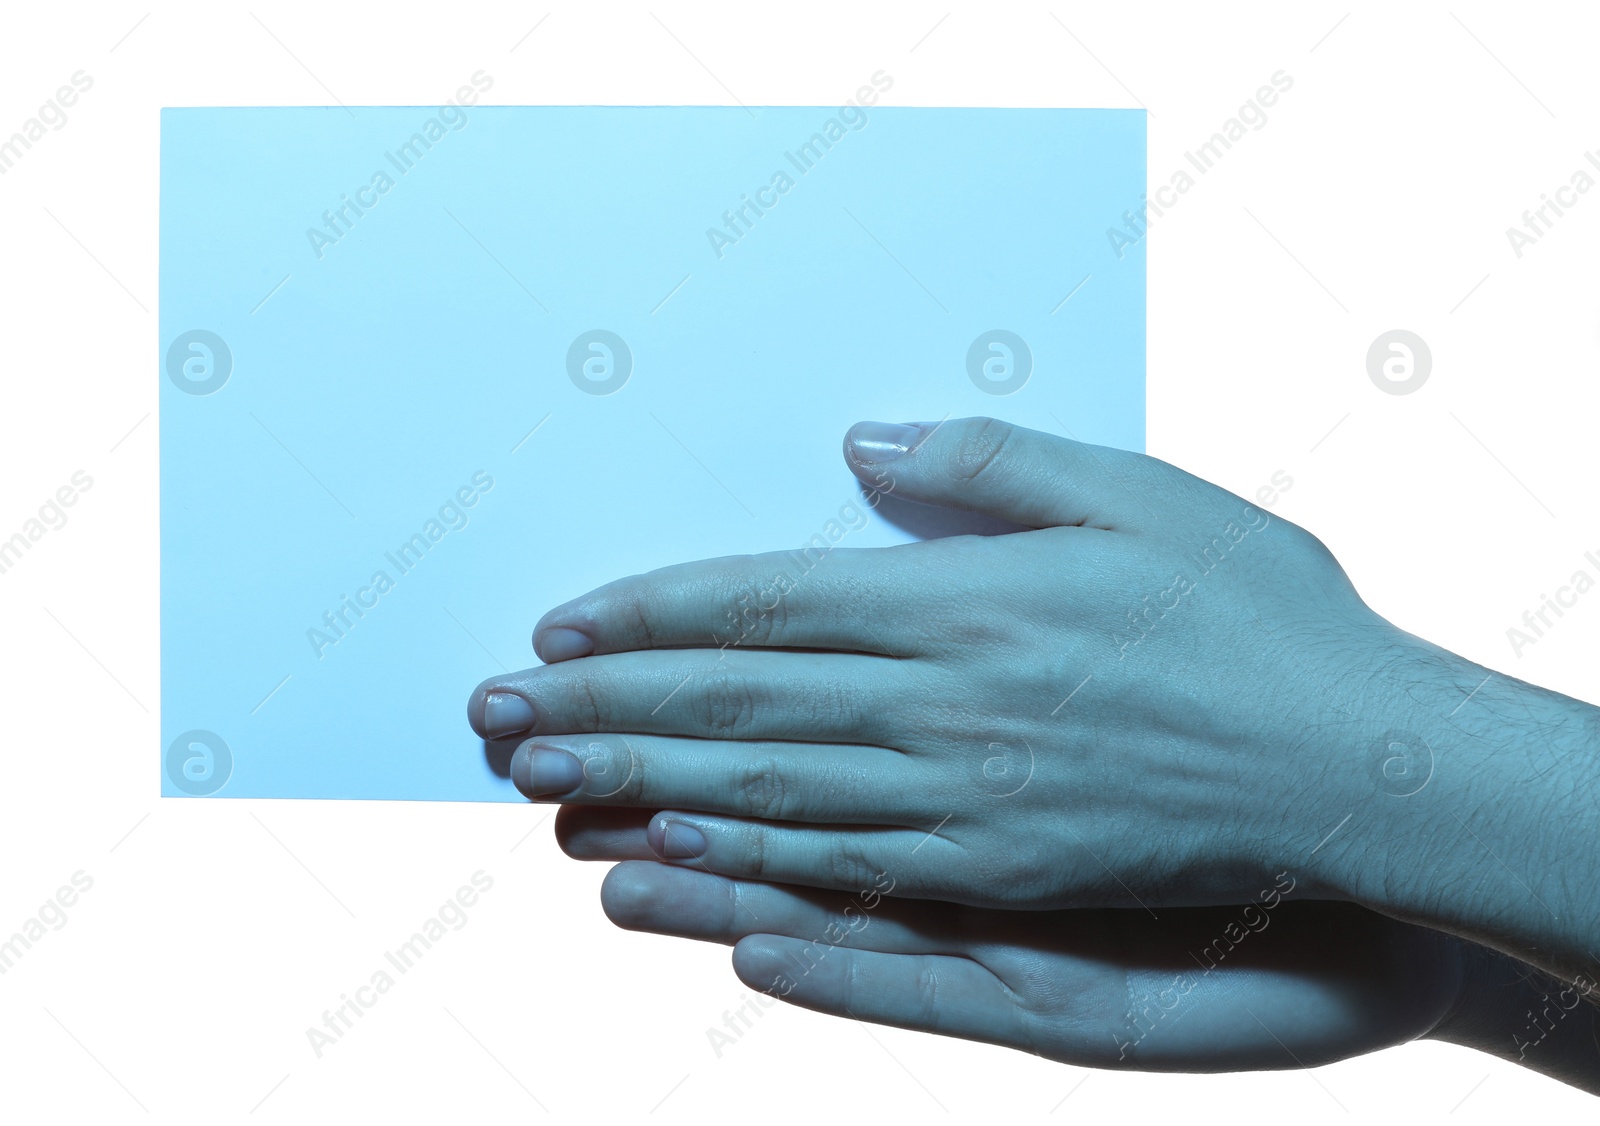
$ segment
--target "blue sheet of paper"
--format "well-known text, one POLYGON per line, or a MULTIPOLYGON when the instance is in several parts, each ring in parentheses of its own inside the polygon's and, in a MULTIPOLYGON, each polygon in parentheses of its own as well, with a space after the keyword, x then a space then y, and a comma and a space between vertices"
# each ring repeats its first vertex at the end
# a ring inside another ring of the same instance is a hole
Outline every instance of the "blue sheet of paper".
POLYGON ((173 109, 162 114, 160 250, 162 789, 163 795, 521 801, 506 776, 506 747, 485 747, 463 718, 468 691, 485 676, 535 663, 528 636, 543 611, 605 581, 678 561, 799 546, 820 535, 845 547, 883 546, 950 529, 930 512, 867 505, 839 455, 843 431, 857 419, 923 420, 986 414, 1102 444, 1144 448, 1144 243, 1113 245, 1145 193, 1145 123, 1142 111, 923 109, 850 104, 839 108, 570 107, 173 109))

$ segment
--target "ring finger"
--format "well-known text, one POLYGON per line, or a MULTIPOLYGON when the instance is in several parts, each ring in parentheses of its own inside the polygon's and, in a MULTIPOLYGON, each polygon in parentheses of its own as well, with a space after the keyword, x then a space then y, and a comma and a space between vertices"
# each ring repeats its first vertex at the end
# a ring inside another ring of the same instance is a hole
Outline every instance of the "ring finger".
POLYGON ((581 734, 539 737, 520 746, 511 761, 511 776, 520 791, 530 799, 609 807, 684 808, 770 821, 866 824, 913 827, 928 819, 925 799, 932 786, 922 775, 924 764, 900 752, 877 746, 719 740, 662 736, 581 734))

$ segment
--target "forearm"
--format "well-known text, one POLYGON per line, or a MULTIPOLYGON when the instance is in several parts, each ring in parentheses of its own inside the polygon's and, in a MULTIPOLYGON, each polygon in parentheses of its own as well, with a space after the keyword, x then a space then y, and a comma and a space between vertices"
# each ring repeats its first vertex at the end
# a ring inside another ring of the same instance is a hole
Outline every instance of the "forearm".
POLYGON ((1597 984, 1588 978, 1583 985, 1564 985, 1540 971, 1487 948, 1463 942, 1464 972, 1460 1003, 1430 1032, 1429 1037, 1474 1048, 1600 1095, 1600 1006, 1595 1005, 1597 984))
POLYGON ((1314 857, 1317 871, 1336 892, 1393 917, 1447 931, 1542 969, 1567 984, 1600 980, 1600 785, 1600 708, 1496 673, 1397 630, 1342 727, 1346 761, 1331 769, 1336 799, 1324 806, 1329 817, 1344 807, 1350 820, 1314 857))

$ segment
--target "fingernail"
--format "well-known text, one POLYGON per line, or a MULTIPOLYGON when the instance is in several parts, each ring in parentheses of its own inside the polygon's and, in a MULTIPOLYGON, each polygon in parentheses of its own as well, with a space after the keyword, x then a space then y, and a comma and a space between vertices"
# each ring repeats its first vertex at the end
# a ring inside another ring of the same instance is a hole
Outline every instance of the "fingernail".
POLYGON ((531 703, 522 697, 513 693, 493 691, 486 695, 483 711, 483 725, 488 738, 501 739, 516 735, 529 730, 536 722, 536 713, 531 703))
POLYGON ((925 434, 919 426, 869 421, 856 424, 848 433, 848 441, 857 460, 867 463, 881 463, 899 458, 914 448, 925 434))
POLYGON ((652 842, 658 855, 668 859, 679 859, 699 857, 705 853, 708 847, 707 838, 698 828, 678 821, 659 820, 656 824, 659 830, 656 841, 652 842))
POLYGON ((544 631, 539 638, 536 647, 540 659, 548 664, 591 655, 595 649, 592 640, 580 631, 566 627, 553 627, 544 631))
POLYGON ((583 767, 576 757, 560 749, 529 743, 512 758, 511 777, 518 790, 529 799, 569 793, 579 788, 583 781, 583 767))

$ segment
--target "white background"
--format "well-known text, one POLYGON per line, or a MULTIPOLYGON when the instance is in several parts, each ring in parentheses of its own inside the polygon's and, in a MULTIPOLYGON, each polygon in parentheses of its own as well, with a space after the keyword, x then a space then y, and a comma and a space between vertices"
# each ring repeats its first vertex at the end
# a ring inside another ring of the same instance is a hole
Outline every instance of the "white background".
MULTIPOLYGON (((0 793, 0 932, 11 933, 78 869, 94 888, 0 982, 0 1105, 11 1119, 225 1121, 634 1118, 740 1120, 1093 1118, 1342 1121, 1351 1115, 1491 1122, 1593 1111, 1588 1097, 1467 1050, 1422 1043, 1306 1073, 1158 1078, 1071 1069, 1009 1051, 776 1009, 718 1059, 704 1033, 745 998, 721 948, 616 932, 598 911, 600 868, 560 857, 543 807, 158 800, 157 367, 158 110, 159 106, 438 103, 480 68, 495 78, 489 103, 837 104, 880 67, 896 78, 885 105, 1148 106, 1152 182, 1162 181, 1278 69, 1295 86, 1154 229, 1150 256, 1149 451, 1247 495, 1281 469, 1295 480, 1275 510, 1324 537, 1373 606, 1406 628, 1502 671, 1592 698, 1600 593, 1578 603, 1543 640, 1515 656, 1505 632, 1600 548, 1591 505, 1597 323, 1592 268, 1600 193, 1586 197, 1518 260, 1504 234, 1600 147, 1592 85, 1595 20, 1576 5, 1163 5, 688 5, 336 5, 265 2, 253 12, 233 5, 8 5, 0 35, 0 134, 10 134, 80 68, 94 88, 0 180, 5 408, 0 417, 0 532, 9 535, 80 468, 96 486, 0 583, 5 662, 6 766, 0 793), (316 1059, 304 1033, 480 868, 494 890, 340 1042, 316 1059), (1429 341, 1435 368, 1421 391, 1394 397, 1368 380, 1364 355, 1378 333, 1398 326, 1429 341)), ((573 175, 650 174, 597 166, 573 175)))

